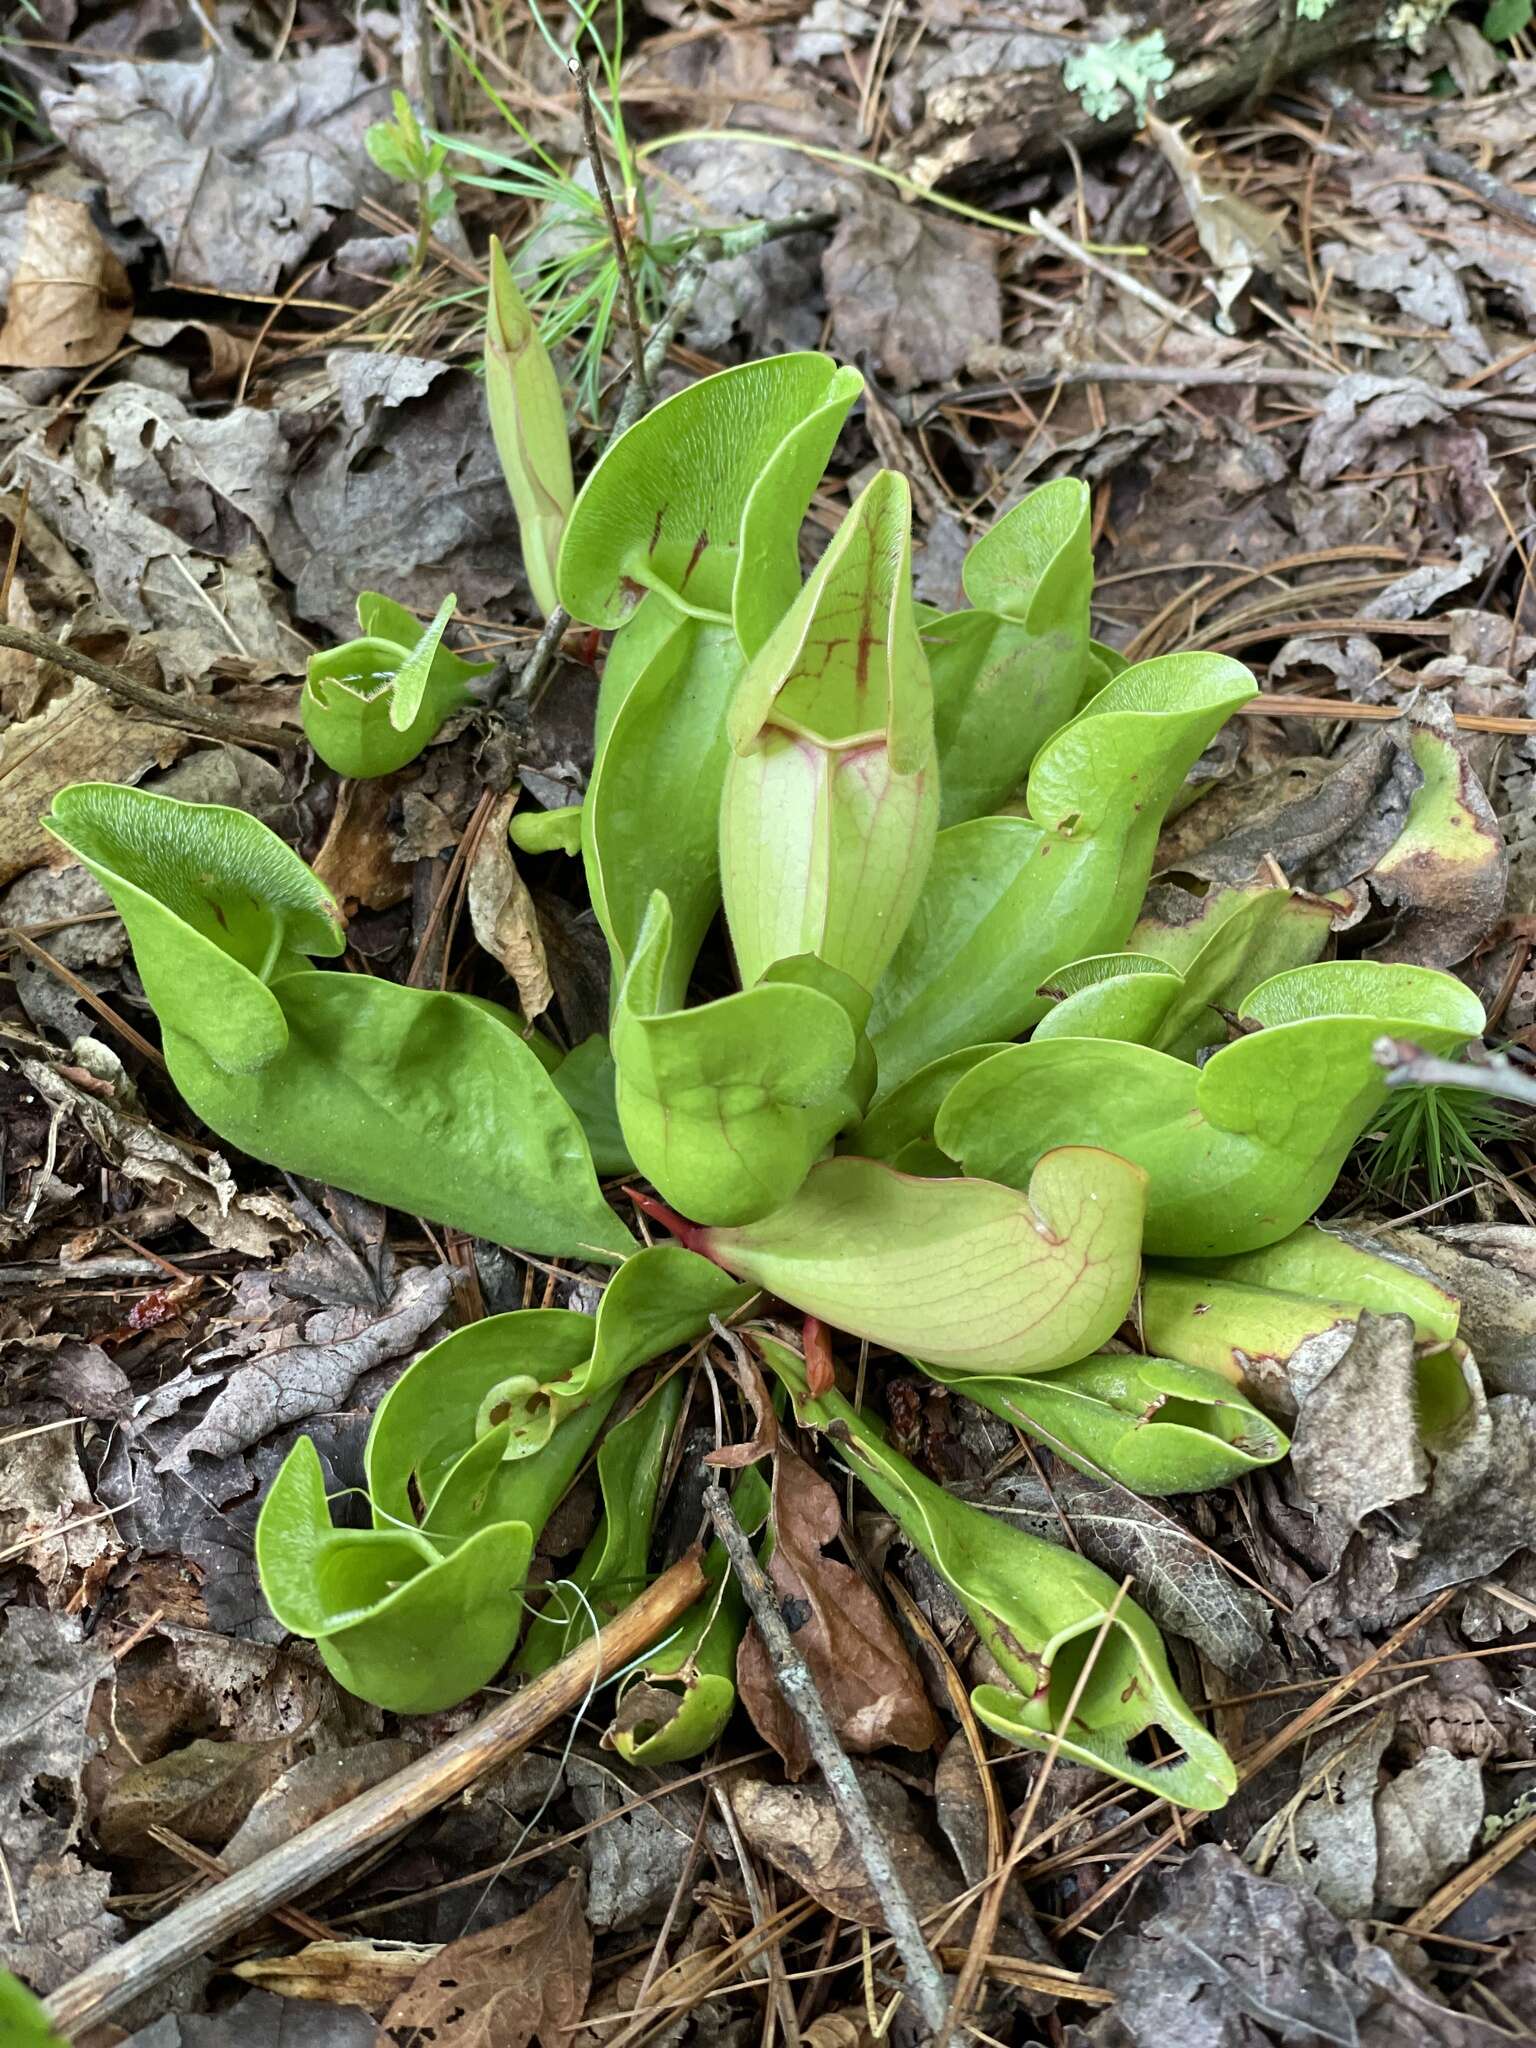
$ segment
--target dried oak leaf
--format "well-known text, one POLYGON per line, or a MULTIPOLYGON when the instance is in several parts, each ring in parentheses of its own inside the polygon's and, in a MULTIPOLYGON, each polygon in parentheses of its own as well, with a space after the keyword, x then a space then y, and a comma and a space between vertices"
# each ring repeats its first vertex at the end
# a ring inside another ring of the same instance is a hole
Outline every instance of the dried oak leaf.
POLYGON ((318 436, 296 475, 269 538, 276 566, 295 583, 294 609, 301 617, 326 624, 344 638, 356 631, 353 604, 359 589, 384 589, 401 602, 430 615, 451 591, 469 611, 513 590, 520 578, 516 523, 487 423, 483 385, 473 375, 425 359, 337 349, 325 363, 340 400, 341 417, 318 436))
POLYGON ((1345 1234, 1350 1240, 1433 1276, 1462 1304, 1458 1334, 1471 1347, 1486 1385, 1496 1393, 1536 1394, 1536 1230, 1524 1225, 1473 1225, 1427 1230, 1370 1225, 1345 1234))
MULTIPOLYGON (((939 1727, 920 1674, 879 1597, 854 1569, 824 1555, 824 1547, 837 1541, 843 1519, 835 1489, 783 1441, 775 1453, 772 1523, 775 1539, 768 1570, 794 1643, 809 1667, 833 1727, 847 1750, 864 1754, 889 1745, 924 1751, 938 1739, 939 1727)), ((737 1659, 737 1681, 745 1706, 760 1735, 778 1751, 791 1778, 799 1779, 811 1765, 811 1751, 803 1728, 781 1693, 759 1634, 754 1627, 743 1640, 737 1659)))
POLYGON ((336 1808, 409 1765, 418 1753, 410 1743, 395 1737, 310 1755, 287 1769, 261 1792, 220 1852, 227 1869, 241 1869, 336 1808))
POLYGON ((438 2048, 527 2048, 536 2040, 545 2048, 560 2048, 584 2013, 591 1985, 593 1938, 583 1912, 583 1883, 575 1872, 518 1918, 444 1946, 388 2010, 377 2034, 378 2048, 411 2048, 428 2039, 438 2048))
POLYGON ((1061 1517, 1065 1516, 1087 1556, 1117 1580, 1132 1573, 1136 1598, 1160 1626, 1191 1641, 1219 1669, 1234 1679, 1257 1672, 1266 1660, 1270 1609, 1261 1596, 1245 1586, 1161 1504, 1148 1502, 1121 1486, 1075 1473, 1055 1461, 1049 1489, 1034 1473, 1018 1466, 999 1476, 984 1494, 970 1495, 979 1506, 1005 1511, 1010 1524, 1050 1542, 1061 1542, 1061 1517))
POLYGON ((1485 1802, 1481 1767, 1476 1761, 1433 1748, 1379 1790, 1374 1803, 1377 1844, 1376 1907, 1382 1913, 1410 1912, 1421 1906, 1441 1884, 1470 1860, 1481 1832, 1485 1802))
POLYGON ((310 1320, 309 1331, 322 1327, 326 1333, 266 1354, 231 1374, 205 1415, 160 1462, 161 1468, 185 1472, 194 1453, 220 1460, 245 1450, 280 1428, 341 1406, 356 1381, 366 1372, 410 1352, 445 1312, 452 1294, 452 1276, 446 1267, 412 1268, 402 1276, 388 1304, 381 1311, 341 1310, 322 1312, 310 1320))
POLYGON ((132 1767, 114 1781, 104 1796, 96 1825, 97 1837, 108 1854, 118 1854, 143 1844, 154 1826, 165 1827, 194 1842, 219 1848, 240 1826, 259 1797, 281 1777, 292 1755, 287 1738, 254 1742, 198 1739, 152 1762, 132 1767))
POLYGON ((120 2048, 375 2048, 375 2022, 366 2012, 350 2007, 283 1998, 257 1989, 217 2014, 169 2013, 130 2036, 120 2048))
POLYGON ((1321 1538, 1331 1564, 1336 1564, 1347 1540, 1369 1514, 1419 1495, 1429 1481, 1432 1463, 1420 1439, 1414 1327, 1408 1316, 1373 1316, 1366 1312, 1360 1317, 1353 1340, 1328 1373, 1303 1397, 1292 1441, 1292 1471, 1303 1497, 1315 1505, 1321 1538))
POLYGON ((1321 1739, 1302 1762, 1299 1787, 1254 1835, 1245 1852, 1245 1861, 1258 1872, 1313 1894, 1341 1919, 1362 1918, 1370 1912, 1378 1881, 1378 1840, 1373 1814, 1381 1760, 1393 1733, 1393 1715, 1387 1710, 1321 1739))
POLYGON ((10 1908, 0 1916, 0 1961, 42 1992, 50 1991, 110 1948, 119 1924, 105 1909, 110 1880, 82 1863, 73 1849, 83 1820, 82 1772, 98 1744, 85 1727, 96 1683, 113 1670, 107 1648, 84 1640, 79 1621, 38 1607, 10 1606, 0 1638, 0 1843, 4 1849, 10 1908))

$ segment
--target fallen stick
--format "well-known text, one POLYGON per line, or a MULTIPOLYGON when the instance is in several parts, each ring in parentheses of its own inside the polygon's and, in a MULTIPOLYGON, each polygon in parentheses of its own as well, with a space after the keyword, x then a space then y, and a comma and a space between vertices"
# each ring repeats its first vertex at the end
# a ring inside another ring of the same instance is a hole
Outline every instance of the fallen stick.
POLYGON ((592 1689, 654 1642, 707 1588, 696 1551, 676 1563, 602 1631, 537 1679, 429 1754, 177 1908, 163 1920, 119 1946, 50 1996, 44 2006, 56 2029, 71 2039, 103 2020, 186 1962, 200 1956, 413 1823, 525 1748, 561 1714, 580 1704, 592 1689))
POLYGON ((833 1731, 810 1670, 794 1644, 772 1586, 758 1562, 722 1488, 712 1485, 704 1493, 704 1506, 726 1552, 766 1648, 782 1694, 804 1727, 811 1753, 822 1772, 839 1817, 856 1846, 907 1974, 907 1987, 930 2037, 944 2027, 948 2003, 943 1975, 930 1952, 916 1914, 850 1762, 833 1731))
POLYGON ((28 629, 0 623, 0 646, 30 655, 41 663, 55 665, 93 682, 112 695, 147 713, 152 722, 229 742, 285 750, 297 749, 305 737, 299 729, 285 725, 268 725, 219 710, 206 699, 173 695, 145 684, 65 644, 28 629))

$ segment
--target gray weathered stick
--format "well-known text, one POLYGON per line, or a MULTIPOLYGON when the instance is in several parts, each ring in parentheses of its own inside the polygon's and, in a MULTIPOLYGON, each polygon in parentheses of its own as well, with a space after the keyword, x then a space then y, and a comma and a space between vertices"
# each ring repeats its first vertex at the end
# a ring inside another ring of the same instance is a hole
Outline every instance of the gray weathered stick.
POLYGON ((666 1631, 707 1588, 696 1550, 678 1562, 600 1632, 547 1672, 432 1752, 184 1904, 89 1967, 44 2001, 50 2020, 70 2039, 106 2018, 184 1963, 210 1952, 226 1939, 357 1859, 516 1754, 561 1714, 580 1704, 595 1685, 628 1663, 666 1631))
POLYGON ((0 646, 14 649, 88 679, 115 696, 150 714, 154 722, 209 737, 251 745, 287 749, 297 748, 305 736, 296 727, 268 726, 208 707, 201 699, 175 696, 139 682, 117 670, 45 635, 22 628, 0 624, 0 646))
POLYGON ((1445 1086, 1475 1091, 1536 1107, 1536 1077, 1519 1069, 1501 1055, 1489 1055, 1484 1063, 1454 1061, 1425 1054, 1417 1045, 1383 1036, 1373 1045, 1373 1058, 1383 1070, 1388 1087, 1445 1086))
POLYGON ((857 1849, 906 1970, 908 1987, 929 2033, 937 2034, 944 2025, 948 2002, 943 1976, 927 1945, 917 1917, 852 1766, 833 1731, 810 1670, 795 1647, 770 1582, 758 1562, 722 1488, 712 1485, 704 1493, 704 1506, 727 1554, 768 1652, 779 1688, 804 1728, 813 1757, 820 1768, 839 1815, 857 1849))
POLYGON ((571 56, 567 66, 576 83, 584 141, 618 269, 630 344, 630 382, 640 386, 643 401, 647 391, 644 339, 627 240, 615 206, 604 163, 596 119, 596 111, 590 79, 579 57, 571 56))

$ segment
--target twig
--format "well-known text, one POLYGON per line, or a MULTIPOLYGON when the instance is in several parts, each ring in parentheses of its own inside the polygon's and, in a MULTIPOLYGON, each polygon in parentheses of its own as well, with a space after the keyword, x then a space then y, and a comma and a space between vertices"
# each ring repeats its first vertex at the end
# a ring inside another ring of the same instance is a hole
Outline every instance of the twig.
MULTIPOLYGON (((1395 722, 1407 714, 1403 705, 1356 704, 1348 700, 1305 695, 1265 692, 1237 707, 1238 714, 1256 717, 1291 717, 1346 722, 1395 722)), ((1457 713, 1452 715, 1457 730, 1525 736, 1536 733, 1536 719, 1512 716, 1457 713)), ((1381 622, 1395 629, 1401 622, 1381 622)))
POLYGON ((1445 1884, 1403 1923, 1402 1932, 1411 1939, 1430 1933, 1511 1862, 1524 1853, 1536 1837, 1536 1813, 1511 1827, 1486 1851, 1445 1884))
POLYGON ((50 1996, 45 2007, 56 2028, 70 2038, 82 2034, 183 1964, 216 1948, 218 1944, 396 1834, 526 1748, 555 1718, 581 1703, 595 1685, 621 1668, 671 1626, 707 1588, 696 1551, 678 1562, 597 1635, 476 1723, 394 1776, 337 1809, 118 1947, 50 1996))
POLYGON ((547 620, 513 685, 511 693, 513 700, 524 700, 531 710, 536 707, 553 669, 555 659, 566 631, 572 623, 571 616, 564 607, 557 604, 547 620))
POLYGON ((1094 383, 1146 385, 1231 386, 1246 388, 1274 384, 1310 389, 1332 389, 1340 380, 1336 372, 1258 363, 1193 365, 1092 362, 1067 364, 1021 374, 1014 379, 960 388, 941 394, 928 402, 909 424, 918 428, 945 408, 982 403, 994 399, 1048 390, 1056 386, 1094 383))
POLYGON ((1101 1622, 1077 1678, 1015 1828, 1007 1856, 989 1882, 989 1887, 980 1905, 972 1939, 963 1964, 947 2022, 937 2048, 948 2048, 948 2042, 962 2029, 968 2007, 984 1971, 997 1932, 1009 1880, 1022 1859, 1036 1813, 1060 1753, 1060 1749, 1109 1632, 1132 1582, 1129 1576, 1122 1581, 1101 1622))
POLYGON ((943 1976, 927 1946, 918 1919, 852 1767, 834 1733, 809 1669, 794 1644, 767 1577, 760 1566, 722 1488, 713 1484, 705 1490, 703 1504, 730 1561, 767 1650, 780 1691, 804 1727, 811 1753, 821 1770, 840 1819, 856 1847, 906 1971, 908 1987, 931 2034, 941 2031, 948 2005, 943 1976))
POLYGON ((1373 1046, 1373 1058, 1384 1071, 1384 1079, 1389 1089, 1410 1086, 1449 1086, 1501 1097, 1536 1108, 1536 1077, 1520 1072, 1502 1055, 1488 1054, 1485 1062, 1473 1063, 1444 1059, 1425 1054, 1416 1044, 1383 1036, 1373 1046))
POLYGON ((1536 203, 1460 154, 1441 145, 1429 130, 1400 120, 1383 109, 1368 104, 1346 86, 1320 73, 1308 78, 1307 85, 1335 109, 1371 135, 1409 153, 1421 152, 1431 171, 1469 190, 1488 207, 1529 228, 1536 228, 1536 203))
POLYGON ((596 121, 594 97, 588 76, 579 56, 569 57, 567 68, 576 83, 584 141, 597 192, 614 249, 621 284, 630 343, 630 383, 640 385, 643 404, 646 398, 645 344, 626 239, 618 217, 604 165, 596 121))
POLYGON ((38 965, 69 987, 76 997, 94 1012, 149 1062, 163 1071, 167 1071, 167 1063, 162 1054, 130 1024, 116 1013, 106 1001, 53 955, 17 927, 0 927, 0 940, 16 946, 38 965))
POLYGON ((22 628, 0 623, 0 646, 20 651, 84 677, 119 698, 151 714, 156 723, 235 743, 289 749, 299 747, 304 737, 300 730, 287 726, 268 726, 204 707, 198 700, 173 696, 136 681, 117 670, 44 635, 22 628))
MULTIPOLYGON (((1237 1760, 1239 1783, 1248 1783, 1323 1719, 1375 1670, 1381 1666, 1449 1603, 1457 1588, 1445 1588, 1350 1671, 1344 1674, 1290 1721, 1237 1760)), ((1054 1927, 1053 1933, 1058 1942, 1084 1924, 1182 1837, 1178 1818, 1133 1855, 1088 1899, 1054 1927)), ((1142 1813, 1137 1819, 1144 1823, 1148 1814, 1142 1813)))
POLYGON ((1107 280, 1126 295, 1134 298, 1164 319, 1173 321, 1198 337, 1219 353, 1229 352, 1236 344, 1194 313, 1180 307, 1140 279, 1111 265, 1063 232, 1036 209, 1027 216, 1030 227, 1044 240, 1072 261, 1107 280))

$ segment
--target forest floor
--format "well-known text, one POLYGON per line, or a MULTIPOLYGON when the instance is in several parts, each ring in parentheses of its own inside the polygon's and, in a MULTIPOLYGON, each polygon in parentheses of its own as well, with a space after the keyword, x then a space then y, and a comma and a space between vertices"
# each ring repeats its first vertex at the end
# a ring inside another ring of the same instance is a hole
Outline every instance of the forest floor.
MULTIPOLYGON (((488 238, 592 233, 576 88, 525 4, 446 0, 439 19, 308 1, 35 5, 11 14, 0 62, 12 157, 0 198, 0 617, 171 697, 159 713, 19 643, 0 650, 0 1961, 47 1994, 250 1856, 428 1752, 487 1704, 403 1719, 351 1698, 263 1606, 251 1541, 262 1494, 300 1433, 354 1486, 371 1413, 412 1356, 458 1324, 525 1305, 591 1304, 583 1277, 290 1178, 213 1142, 170 1086, 121 922, 39 820, 66 783, 116 781, 250 811, 311 860, 345 908, 353 970, 506 998, 544 979, 568 1043, 607 1026, 607 956, 572 861, 506 858, 506 805, 574 801, 591 769, 596 647, 574 632, 540 693, 520 680, 538 633, 478 377, 488 238), (435 745, 382 782, 344 784, 277 732, 294 723, 307 655, 350 636, 358 591, 380 588, 425 618, 457 592, 456 645, 495 665, 435 745), (364 148, 404 76, 453 138, 433 221, 364 148)), ((1158 871, 1215 883, 1270 872, 1342 902, 1335 945, 1457 972, 1485 1003, 1494 1045, 1536 1052, 1536 44, 1521 6, 1456 7, 1420 40, 1362 45, 1184 124, 1019 151, 965 101, 1103 40, 1085 0, 1008 6, 648 0, 615 50, 630 146, 630 228, 648 325, 676 283, 666 241, 695 227, 825 213, 825 225, 712 265, 666 361, 662 392, 755 355, 824 348, 868 380, 809 521, 819 539, 881 464, 911 480, 919 598, 952 609, 969 543, 1028 487, 1066 475, 1092 486, 1098 637, 1134 658, 1205 647, 1248 663, 1263 689, 1199 764, 1203 796, 1167 828, 1158 871), (1399 849, 1423 730, 1451 749, 1469 847, 1399 849)), ((1312 1455, 1210 1493, 1152 1503, 1074 1472, 966 1402, 906 1373, 886 1389, 903 1444, 945 1483, 1131 1580, 1244 1776, 1230 1807, 1203 1818, 1067 1763, 986 1746, 963 1704, 974 1642, 944 1586, 840 1477, 841 1537, 801 1542, 796 1569, 834 1618, 856 1572, 889 1633, 878 1669, 824 1623, 811 1660, 860 1698, 860 1778, 946 1970, 959 1973, 1020 1815, 1028 1817, 960 2039, 1064 2044, 1453 2044, 1536 2037, 1536 1145, 1517 1110, 1489 1125, 1454 1096, 1434 1123, 1367 1132, 1324 1213, 1392 1238, 1460 1295, 1472 1415, 1456 1457, 1426 1455, 1414 1406, 1365 1336, 1301 1402, 1312 1455)), ((899 1981, 879 1902, 815 1772, 785 1790, 797 1737, 761 1661, 721 1745, 690 1766, 632 1771, 603 1744, 607 1697, 547 1727, 515 1761, 80 2037, 141 2048, 794 2042, 852 2048, 881 2037, 899 1981)), ((629 342, 621 316, 564 344, 585 459, 622 388, 629 342)), ((557 1577, 597 1513, 589 1476, 544 1533, 542 1567, 557 1577)), ((682 1465, 718 1440, 705 1360, 678 1441, 682 1465)), ((679 1483, 658 1525, 659 1562, 697 1533, 699 1490, 679 1483)), ((824 1526, 828 1487, 806 1439, 804 1527, 824 1526)), ((888 2038, 924 2038, 904 2004, 888 2038)))

